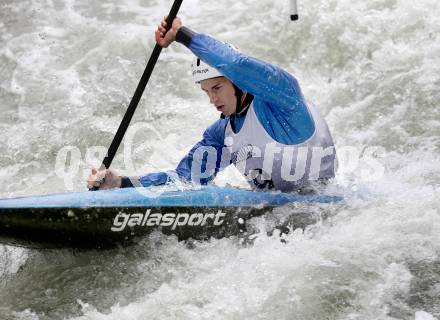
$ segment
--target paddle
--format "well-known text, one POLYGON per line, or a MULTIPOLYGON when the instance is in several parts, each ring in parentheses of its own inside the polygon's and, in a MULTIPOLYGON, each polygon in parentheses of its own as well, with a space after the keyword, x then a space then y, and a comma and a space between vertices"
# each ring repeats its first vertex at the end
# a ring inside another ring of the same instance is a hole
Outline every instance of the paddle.
MULTIPOLYGON (((109 168, 113 160, 133 116, 143 93, 152 73, 161 52, 162 48, 160 45, 156 44, 141 78, 125 114, 115 135, 106 155, 101 164, 100 170, 107 169, 109 168)), ((167 25, 166 30, 168 31, 172 25, 173 21, 177 15, 183 0, 175 0, 167 18, 167 25)), ((98 187, 94 187, 89 190, 94 191, 99 189, 98 187)))

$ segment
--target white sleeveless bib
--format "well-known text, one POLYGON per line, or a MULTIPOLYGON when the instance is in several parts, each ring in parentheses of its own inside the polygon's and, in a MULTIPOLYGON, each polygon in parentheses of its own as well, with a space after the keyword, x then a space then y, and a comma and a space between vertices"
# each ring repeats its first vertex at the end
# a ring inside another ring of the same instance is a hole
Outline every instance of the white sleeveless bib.
POLYGON ((258 119, 252 103, 248 111, 242 127, 238 134, 234 133, 229 122, 226 128, 224 143, 228 150, 232 162, 245 177, 254 189, 274 189, 284 191, 293 191, 306 185, 311 181, 334 177, 336 156, 333 142, 327 125, 318 111, 314 106, 309 106, 308 109, 312 117, 315 127, 313 135, 305 142, 293 145, 285 145, 274 140, 266 131, 258 119))

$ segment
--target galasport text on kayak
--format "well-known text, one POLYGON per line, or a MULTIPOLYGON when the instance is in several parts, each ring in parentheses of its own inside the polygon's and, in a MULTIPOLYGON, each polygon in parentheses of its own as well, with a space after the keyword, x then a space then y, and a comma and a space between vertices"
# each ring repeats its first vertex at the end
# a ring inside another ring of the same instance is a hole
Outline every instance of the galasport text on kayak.
POLYGON ((111 231, 118 232, 123 231, 126 227, 145 226, 151 227, 156 226, 171 227, 171 230, 175 230, 179 226, 205 226, 209 219, 215 226, 219 226, 223 224, 226 213, 219 210, 215 213, 166 213, 164 214, 151 212, 151 209, 147 209, 145 213, 135 213, 131 214, 121 213, 117 214, 114 219, 111 231))

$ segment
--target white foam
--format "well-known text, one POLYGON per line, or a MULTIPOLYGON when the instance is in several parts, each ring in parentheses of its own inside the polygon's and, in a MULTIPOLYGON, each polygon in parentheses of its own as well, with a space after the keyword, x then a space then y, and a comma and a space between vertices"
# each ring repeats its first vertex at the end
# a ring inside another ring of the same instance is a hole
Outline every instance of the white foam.
MULTIPOLYGON (((288 20, 288 5, 280 1, 213 1, 188 0, 183 2, 180 16, 184 23, 196 30, 236 44, 240 50, 283 67, 297 76, 306 98, 315 103, 326 117, 338 147, 355 146, 362 150, 371 145, 384 147, 384 175, 376 181, 364 181, 358 170, 342 173, 330 188, 345 194, 347 201, 343 206, 321 208, 286 207, 271 218, 285 221, 290 213, 328 214, 330 218, 313 225, 303 233, 299 230, 284 237, 288 244, 281 244, 278 236, 268 237, 263 233, 275 220, 256 219, 252 222, 263 231, 248 249, 237 246, 234 239, 197 243, 191 249, 171 238, 158 234, 148 239, 150 254, 126 262, 140 270, 147 265, 156 282, 141 273, 137 282, 116 286, 105 293, 123 298, 124 302, 111 304, 98 299, 90 301, 85 297, 105 289, 106 282, 98 276, 95 289, 75 288, 81 291, 70 303, 82 300, 82 319, 205 318, 322 318, 380 319, 405 318, 409 314, 418 319, 439 318, 427 290, 434 292, 434 283, 416 286, 429 275, 436 276, 429 268, 438 264, 440 212, 439 102, 440 48, 440 4, 437 0, 356 2, 345 0, 299 3, 300 21, 293 23, 288 20), (411 299, 415 296, 422 298, 417 306, 411 299), (412 265, 421 266, 416 273, 412 265)), ((112 3, 66 0, 54 2, 15 2, 2 7, 0 27, 0 107, 2 112, 0 157, 0 194, 6 196, 66 191, 66 185, 53 174, 57 152, 64 146, 75 146, 80 150, 82 170, 89 166, 85 158, 86 148, 93 146, 108 146, 129 102, 154 45, 153 30, 169 8, 169 2, 126 0, 112 3)), ((219 117, 208 100, 191 81, 188 67, 193 56, 182 46, 174 44, 162 53, 133 121, 150 125, 155 130, 143 130, 131 146, 139 151, 127 173, 173 169, 186 151, 201 138, 204 129, 219 117)), ((0 247, 3 274, 14 276, 26 259, 19 253, 0 247)), ((220 185, 235 184, 244 187, 243 181, 235 178, 235 170, 227 170, 215 180, 220 185)), ((76 190, 85 190, 83 173, 81 169, 72 181, 76 190)), ((47 308, 73 318, 55 298, 47 308)), ((125 268, 104 269, 103 278, 118 278, 125 268)), ((126 169, 119 153, 113 165, 115 169, 126 169)), ((118 252, 114 259, 122 259, 132 250, 118 252)), ((81 276, 80 258, 72 266, 81 276)), ((41 313, 30 310, 28 317, 38 317, 41 313)))

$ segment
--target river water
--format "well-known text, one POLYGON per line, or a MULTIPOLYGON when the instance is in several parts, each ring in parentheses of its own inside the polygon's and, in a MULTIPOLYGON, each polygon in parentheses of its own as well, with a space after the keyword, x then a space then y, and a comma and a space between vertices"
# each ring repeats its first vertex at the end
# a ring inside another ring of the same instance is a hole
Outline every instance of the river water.
MULTIPOLYGON (((244 246, 235 238, 186 243, 155 232, 135 246, 107 251, 33 250, 0 245, 0 319, 385 319, 440 319, 440 89, 440 3, 435 0, 374 0, 370 1, 320 0, 299 3, 300 21, 290 23, 288 1, 251 0, 210 2, 197 0, 185 0, 180 15, 189 27, 235 44, 241 51, 283 67, 298 78, 305 96, 318 106, 327 119, 339 152, 339 174, 330 187, 347 197, 345 204, 321 206, 287 206, 277 209, 270 217, 255 219, 251 222, 259 231, 252 245, 244 246), (267 235, 274 225, 292 214, 327 216, 308 227, 280 237, 267 235)), ((160 18, 169 11, 170 1, 138 0, 105 1, 65 0, 2 0, 0 4, 0 150, 1 197, 85 190, 84 177, 92 165, 99 165, 103 150, 108 146, 128 104, 154 45, 153 32, 160 18)), ((175 44, 163 51, 134 119, 129 136, 112 166, 126 174, 172 169, 218 115, 205 96, 191 81, 189 66, 192 56, 184 46, 175 44)), ((217 179, 216 184, 244 186, 233 170, 228 170, 217 179)))

